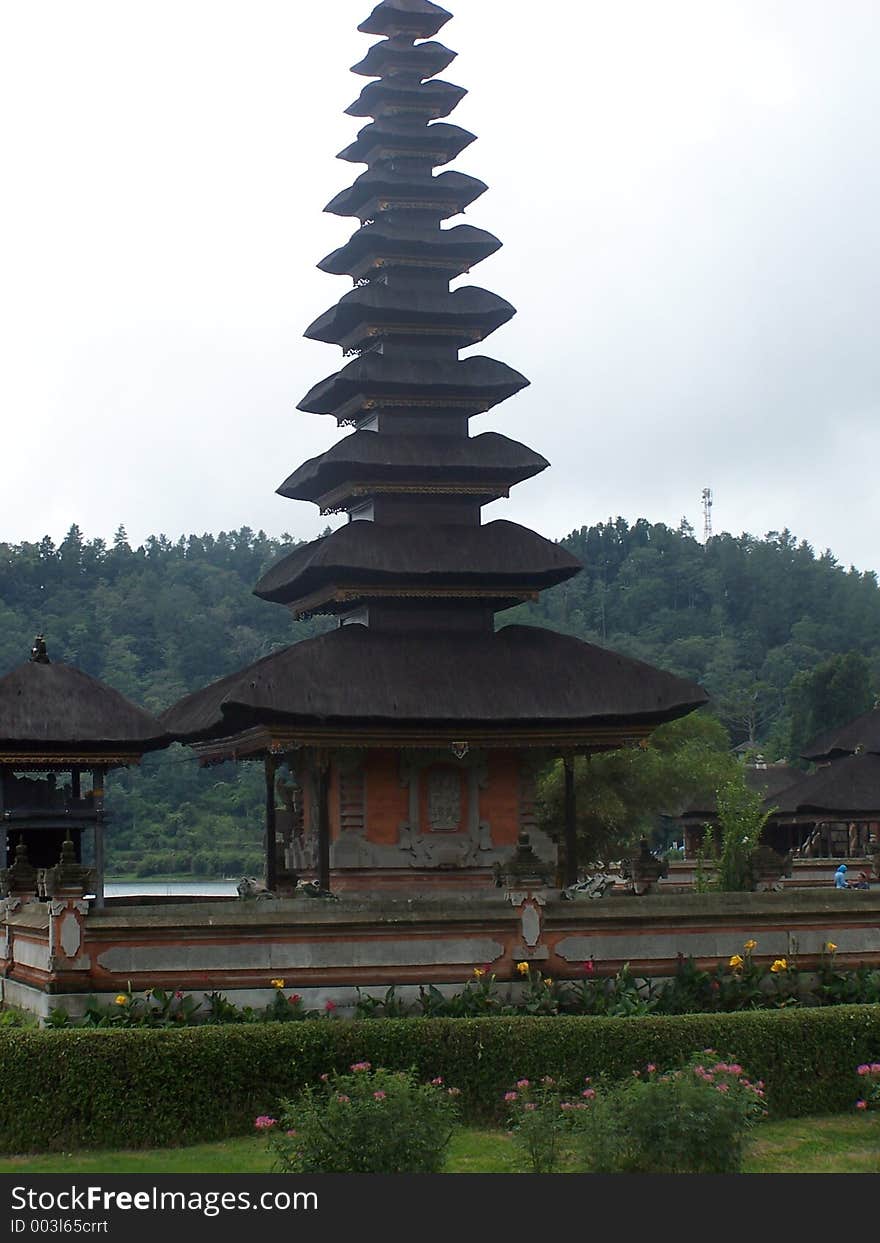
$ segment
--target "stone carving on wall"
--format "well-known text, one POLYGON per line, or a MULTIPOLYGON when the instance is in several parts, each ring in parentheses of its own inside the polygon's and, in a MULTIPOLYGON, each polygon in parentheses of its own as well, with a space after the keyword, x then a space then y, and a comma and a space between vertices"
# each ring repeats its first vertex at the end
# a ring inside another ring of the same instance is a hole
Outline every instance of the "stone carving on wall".
POLYGON ((462 815, 462 781, 460 771, 447 767, 430 769, 427 774, 427 803, 429 827, 433 831, 456 831, 461 827, 462 815))

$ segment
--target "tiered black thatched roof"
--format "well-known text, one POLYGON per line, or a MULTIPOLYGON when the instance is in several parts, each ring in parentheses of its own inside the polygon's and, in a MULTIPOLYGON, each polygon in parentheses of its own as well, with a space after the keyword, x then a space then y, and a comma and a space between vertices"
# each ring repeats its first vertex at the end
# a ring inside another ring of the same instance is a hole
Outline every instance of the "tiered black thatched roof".
POLYGON ((162 724, 176 736, 188 741, 219 737, 269 721, 315 726, 368 726, 375 721, 405 726, 460 725, 466 738, 468 728, 478 725, 530 729, 560 726, 584 729, 653 725, 682 715, 706 701, 704 693, 693 684, 636 661, 570 637, 533 627, 508 626, 493 634, 436 633, 416 635, 392 635, 353 625, 298 643, 185 698, 162 716, 162 724))
POLYGON ((487 356, 459 357, 459 350, 491 335, 515 313, 510 303, 477 286, 450 291, 450 282, 498 249, 500 241, 480 227, 444 224, 485 192, 485 183, 456 171, 434 172, 475 140, 471 133, 444 120, 466 95, 460 87, 434 79, 455 57, 433 39, 451 14, 427 0, 384 0, 359 29, 384 37, 354 69, 380 80, 364 87, 348 114, 373 118, 340 157, 369 166, 326 210, 361 222, 351 239, 319 264, 323 271, 353 277, 356 288, 313 322, 306 335, 338 345, 354 359, 310 390, 298 408, 354 426, 354 434, 292 473, 279 492, 359 519, 328 536, 296 549, 263 574, 256 594, 287 605, 298 615, 343 613, 343 629, 296 646, 183 701, 163 719, 178 737, 214 737, 276 719, 317 727, 334 720, 369 734, 370 722, 481 723, 490 731, 558 723, 577 732, 604 720, 624 738, 626 722, 658 724, 705 702, 704 692, 689 683, 567 637, 516 626, 495 634, 493 614, 577 573, 578 564, 562 547, 510 522, 482 523, 481 507, 548 465, 540 455, 495 433, 471 438, 468 421, 528 386, 526 377, 487 356))
MULTIPOLYGON (((764 796, 766 802, 775 804, 781 792, 803 780, 804 773, 790 765, 783 763, 748 765, 744 773, 746 783, 751 790, 764 796)), ((717 815, 717 799, 713 794, 693 800, 677 818, 700 823, 717 815)))
POLYGON ((370 431, 357 431, 340 441, 323 454, 307 461, 292 474, 277 491, 286 498, 320 503, 331 492, 349 483, 352 487, 381 478, 386 485, 393 486, 405 482, 427 484, 446 482, 482 484, 497 489, 486 498, 504 494, 509 487, 543 471, 550 464, 543 457, 520 443, 500 434, 489 432, 473 437, 432 436, 380 434, 370 431))
POLYGON ((346 606, 340 610, 329 603, 320 611, 350 611, 357 600, 370 599, 369 587, 399 586, 403 595, 421 588, 460 588, 464 594, 478 589, 487 598, 513 601, 565 580, 580 572, 581 564, 562 547, 517 524, 501 521, 474 527, 460 524, 422 528, 411 526, 380 526, 371 522, 355 521, 324 537, 295 549, 267 572, 254 589, 261 598, 295 607, 300 600, 327 587, 348 592, 346 606))
POLYGON ((813 740, 803 751, 802 758, 818 763, 835 760, 861 752, 870 752, 880 754, 880 708, 874 708, 844 725, 825 732, 813 740))
POLYGON ((383 0, 373 11, 369 18, 359 25, 358 30, 363 33, 391 36, 404 35, 417 39, 427 39, 433 37, 452 18, 452 14, 428 0, 383 0))
POLYGON ((110 749, 141 753, 167 745, 169 738, 157 720, 109 686, 73 667, 48 661, 43 643, 38 639, 31 660, 0 678, 0 753, 75 749, 79 754, 110 749))

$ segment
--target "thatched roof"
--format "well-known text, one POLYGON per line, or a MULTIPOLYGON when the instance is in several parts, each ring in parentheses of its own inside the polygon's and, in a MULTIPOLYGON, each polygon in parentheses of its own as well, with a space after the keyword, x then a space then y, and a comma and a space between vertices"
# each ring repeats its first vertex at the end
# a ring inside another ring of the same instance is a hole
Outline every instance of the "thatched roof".
POLYGON ((109 748, 139 753, 167 745, 168 738, 157 720, 109 686, 73 667, 36 657, 0 678, 0 750, 56 749, 98 753, 109 748))
POLYGON ((339 248, 318 263, 319 269, 330 274, 343 275, 356 275, 371 261, 378 259, 389 260, 400 258, 421 260, 427 268, 439 260, 445 265, 458 261, 455 270, 447 269, 447 277, 463 273, 501 248, 501 241, 488 231, 462 224, 448 229, 426 228, 403 230, 397 229, 386 219, 362 226, 343 247, 339 248))
POLYGON ((352 72, 367 77, 380 77, 401 72, 418 72, 423 79, 432 77, 447 68, 457 57, 457 53, 436 42, 424 42, 409 46, 400 46, 387 39, 372 46, 366 56, 352 68, 352 72))
POLYGON ((434 166, 443 165, 455 158, 476 140, 476 136, 463 128, 443 122, 438 122, 413 129, 405 127, 399 120, 381 119, 370 123, 359 131, 356 141, 339 153, 338 158, 353 163, 369 163, 378 148, 392 148, 396 151, 410 151, 426 158, 430 157, 434 166))
POLYGON ((355 289, 341 298, 337 304, 313 322, 303 334, 308 338, 338 345, 360 327, 411 325, 422 331, 425 327, 462 328, 462 346, 486 337, 512 318, 516 312, 511 304, 497 295, 479 287, 466 286, 451 292, 417 288, 402 289, 383 283, 374 283, 355 289))
POLYGON ((814 762, 822 762, 839 758, 862 751, 880 753, 880 708, 874 708, 842 726, 825 732, 812 740, 802 753, 802 758, 814 762))
POLYGON ((820 768, 783 791, 772 800, 778 808, 776 819, 784 819, 786 815, 816 815, 824 818, 845 819, 880 819, 880 755, 864 753, 835 761, 820 768))
POLYGON ((324 210, 331 214, 360 217, 365 205, 381 198, 447 204, 446 217, 458 214, 487 191, 488 185, 476 178, 450 169, 435 175, 396 172, 383 166, 363 172, 350 187, 341 192, 328 203, 324 210))
POLYGON ((448 480, 499 483, 508 486, 534 476, 550 465, 542 456, 516 441, 497 433, 485 433, 473 437, 399 435, 358 430, 338 442, 324 453, 304 463, 277 490, 279 494, 290 499, 316 502, 330 490, 349 482, 440 482, 448 480))
POLYGON ((417 38, 431 38, 452 18, 452 14, 429 0, 382 0, 367 19, 357 27, 361 33, 391 36, 401 33, 412 35, 417 38))
POLYGON ((705 693, 697 685, 580 640, 538 628, 511 625, 493 634, 383 634, 355 624, 291 646, 181 701, 162 716, 162 724, 182 742, 220 736, 263 723, 280 721, 316 725, 346 724, 367 730, 371 723, 392 723, 397 726, 460 725, 465 738, 469 726, 498 727, 652 725, 680 716, 707 701, 705 693))
POLYGON ((369 521, 354 521, 329 534, 295 549, 267 571, 254 589, 256 596, 278 603, 292 603, 327 586, 376 586, 485 588, 489 591, 536 590, 562 582, 580 572, 581 564, 561 546, 524 527, 502 520, 479 526, 383 526, 369 521))
POLYGON ((373 82, 364 87, 358 99, 346 109, 347 116, 380 118, 388 107, 405 106, 409 112, 429 118, 437 118, 448 116, 468 94, 466 89, 440 79, 422 83, 400 82, 390 79, 373 82))
POLYGON ((505 364, 479 355, 457 360, 440 361, 396 358, 370 352, 353 361, 312 388, 296 408, 307 413, 336 414, 343 405, 362 400, 407 396, 416 399, 434 399, 440 407, 444 400, 473 403, 473 414, 490 408, 528 386, 529 380, 505 364))

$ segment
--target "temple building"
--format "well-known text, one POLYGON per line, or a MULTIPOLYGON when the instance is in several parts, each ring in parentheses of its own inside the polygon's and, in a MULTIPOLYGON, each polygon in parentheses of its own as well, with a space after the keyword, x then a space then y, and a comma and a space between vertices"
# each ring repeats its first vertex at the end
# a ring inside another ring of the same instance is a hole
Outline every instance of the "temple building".
POLYGON ((93 868, 89 888, 100 905, 103 898, 104 858, 104 783, 107 770, 139 763, 143 753, 166 746, 168 739, 158 721, 110 687, 69 665, 50 661, 43 635, 36 637, 29 661, 0 678, 0 867, 6 892, 33 896, 45 888, 40 875, 50 873, 62 862, 81 864, 87 853, 93 868))
POLYGON ((209 763, 231 757, 267 762, 268 876, 273 888, 296 874, 316 877, 322 888, 489 884, 524 832, 550 867, 556 848, 534 826, 534 773, 549 756, 598 751, 640 741, 655 727, 704 703, 700 687, 549 629, 512 625, 496 629, 500 613, 579 573, 580 565, 563 547, 512 521, 482 521, 482 509, 549 465, 537 452, 493 430, 471 435, 470 423, 528 385, 512 367, 480 354, 460 358, 461 350, 481 343, 515 314, 512 305, 477 285, 449 286, 502 245, 492 234, 467 224, 443 227, 487 190, 482 181, 443 168, 474 141, 474 135, 445 121, 466 92, 436 77, 456 56, 433 38, 452 16, 428 0, 384 0, 359 29, 380 38, 353 72, 372 79, 347 112, 369 120, 339 158, 368 168, 325 209, 359 224, 349 241, 319 264, 322 271, 350 277, 354 287, 306 330, 307 337, 337 345, 350 362, 311 389, 298 407, 304 413, 329 416, 351 431, 327 452, 297 468, 278 491, 349 519, 338 530, 298 548, 269 568, 254 589, 261 599, 287 607, 296 619, 330 614, 338 628, 288 648, 183 700, 166 714, 162 724, 209 763), (284 808, 276 808, 276 767, 285 763, 297 788, 284 808))

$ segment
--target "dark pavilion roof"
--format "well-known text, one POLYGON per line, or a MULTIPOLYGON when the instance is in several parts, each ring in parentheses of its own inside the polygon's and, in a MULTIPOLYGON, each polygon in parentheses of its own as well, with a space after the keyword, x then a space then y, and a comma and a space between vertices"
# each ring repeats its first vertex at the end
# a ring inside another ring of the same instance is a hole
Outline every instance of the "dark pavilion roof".
POLYGON ((355 179, 352 185, 335 196, 324 209, 326 213, 365 218, 366 207, 387 200, 389 207, 399 201, 439 204, 442 219, 458 214, 487 191, 487 184, 474 177, 452 170, 447 170, 435 176, 381 167, 368 170, 355 179))
POLYGON ((180 701, 161 718, 163 726, 181 742, 218 737, 270 722, 323 726, 388 722, 397 725, 461 724, 465 737, 468 727, 585 727, 656 724, 679 716, 706 702, 705 693, 693 684, 637 661, 570 637, 539 628, 512 625, 488 634, 388 634, 349 624, 319 637, 297 643, 180 701))
MULTIPOLYGON (((508 365, 484 356, 474 356, 458 360, 396 359, 371 352, 356 359, 314 387, 296 407, 305 412, 340 416, 342 407, 366 405, 367 401, 406 396, 410 399, 430 399, 439 407, 446 401, 474 413, 488 409, 527 387, 530 381, 508 365)), ((343 417, 352 417, 347 409, 343 417)))
POLYGON ((350 116, 379 118, 388 111, 405 108, 412 113, 435 118, 447 116, 455 109, 468 93, 466 89, 440 79, 424 83, 414 83, 392 79, 371 83, 364 87, 359 97, 345 112, 350 116))
POLYGON ((112 749, 139 753, 165 746, 169 740, 163 728, 156 719, 109 686, 71 666, 49 661, 39 640, 34 650, 43 652, 0 679, 0 752, 57 749, 86 753, 112 749))
POLYGON ((383 284, 374 284, 356 288, 341 298, 338 303, 312 323, 304 334, 307 338, 340 345, 357 330, 368 328, 396 327, 399 334, 401 324, 411 325, 416 329, 437 326, 446 330, 460 330, 461 344, 466 345, 485 338, 513 317, 516 311, 511 304, 493 293, 478 287, 466 286, 450 292, 416 289, 401 289, 383 284))
POLYGON ((443 231, 427 229, 397 229, 390 221, 381 221, 375 224, 365 225, 352 235, 348 243, 323 259, 317 266, 329 274, 357 276, 373 267, 379 261, 386 263, 390 260, 406 260, 428 269, 442 264, 450 277, 462 274, 501 248, 501 242, 489 232, 467 225, 459 225, 443 231))
POLYGON ((366 521, 352 521, 328 535, 299 547, 272 566, 253 589, 258 597, 278 603, 292 603, 331 584, 335 587, 396 584, 405 592, 420 587, 484 588, 505 595, 512 589, 536 590, 557 584, 580 572, 581 564, 559 545, 518 524, 500 520, 484 525, 382 526, 366 521))
POLYGON ((538 474, 549 466, 545 458, 520 443, 498 433, 490 432, 466 438, 448 436, 380 435, 372 431, 357 431, 338 442, 324 453, 304 463, 278 489, 279 494, 290 499, 318 502, 327 492, 348 482, 374 481, 378 470, 384 482, 408 481, 437 482, 453 477, 457 480, 509 486, 538 474))
MULTIPOLYGON (((802 771, 784 763, 747 765, 744 771, 746 785, 753 791, 761 794, 769 801, 775 802, 780 792, 800 781, 804 775, 802 771)), ((713 794, 690 803, 681 814, 681 818, 696 819, 712 818, 717 815, 717 800, 713 794)))
POLYGON ((417 38, 431 38, 451 19, 452 14, 428 0, 383 0, 357 29, 362 33, 391 36, 399 34, 407 34, 417 38))
POLYGON ((366 56, 352 68, 352 72, 366 77, 383 77, 403 73, 416 73, 420 79, 428 79, 447 68, 457 58, 457 53, 437 42, 424 42, 409 46, 402 46, 389 39, 372 46, 366 56))
POLYGON ((431 125, 426 129, 406 130, 399 120, 383 118, 369 123, 360 130, 355 141, 338 154, 338 158, 353 163, 367 163, 376 158, 387 158, 391 155, 426 158, 434 166, 442 166, 454 159, 477 139, 474 134, 456 125, 440 122, 431 125))
POLYGON ((880 753, 880 708, 874 708, 842 726, 826 731, 811 741, 802 753, 802 758, 815 762, 834 760, 860 751, 880 753))
POLYGON ((826 765, 783 791, 773 800, 778 810, 775 819, 783 819, 791 814, 801 816, 815 814, 825 817, 845 819, 880 819, 880 754, 866 753, 847 757, 826 765))

